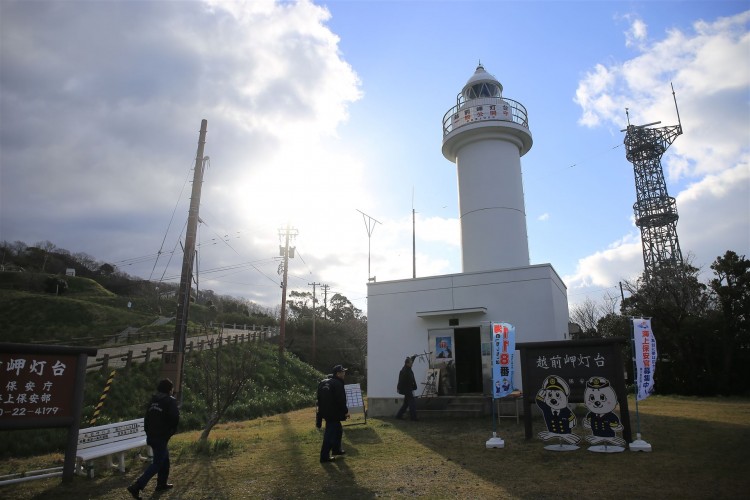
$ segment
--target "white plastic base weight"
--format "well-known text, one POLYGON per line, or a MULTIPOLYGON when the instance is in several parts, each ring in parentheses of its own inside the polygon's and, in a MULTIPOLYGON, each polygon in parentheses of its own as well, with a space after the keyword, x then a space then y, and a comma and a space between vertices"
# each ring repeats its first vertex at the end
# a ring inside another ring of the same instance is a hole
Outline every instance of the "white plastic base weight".
POLYGON ((493 437, 487 440, 486 444, 486 448, 490 449, 491 448, 504 448, 504 440, 496 435, 497 434, 493 432, 493 437))
POLYGON ((651 452, 652 448, 650 444, 643 440, 639 439, 629 444, 629 450, 635 452, 640 451, 647 452, 651 452))

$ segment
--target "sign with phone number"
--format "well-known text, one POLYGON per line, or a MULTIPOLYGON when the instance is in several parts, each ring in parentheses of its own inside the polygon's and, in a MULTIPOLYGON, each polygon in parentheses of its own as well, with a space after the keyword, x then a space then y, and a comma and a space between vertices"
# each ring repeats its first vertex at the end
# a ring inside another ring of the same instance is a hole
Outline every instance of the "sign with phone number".
POLYGON ((31 418, 38 419, 48 417, 70 417, 73 413, 72 406, 77 370, 78 356, 59 354, 43 354, 9 353, 0 353, 0 421, 31 418))

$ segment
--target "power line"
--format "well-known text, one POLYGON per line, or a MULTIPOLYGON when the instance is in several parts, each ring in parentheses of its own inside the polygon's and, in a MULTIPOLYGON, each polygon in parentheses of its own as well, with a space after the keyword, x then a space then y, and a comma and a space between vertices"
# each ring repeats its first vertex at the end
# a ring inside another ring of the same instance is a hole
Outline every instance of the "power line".
MULTIPOLYGON (((190 177, 190 173, 194 167, 192 165, 192 160, 191 162, 191 166, 188 170, 186 177, 180 192, 169 222, 164 234, 164 238, 163 239, 155 261, 154 260, 154 265, 149 276, 149 282, 153 275, 156 266, 158 262, 159 255, 161 255, 165 242, 175 216, 178 207, 186 186, 189 181, 190 177)), ((171 262, 171 256, 170 259, 171 262)))

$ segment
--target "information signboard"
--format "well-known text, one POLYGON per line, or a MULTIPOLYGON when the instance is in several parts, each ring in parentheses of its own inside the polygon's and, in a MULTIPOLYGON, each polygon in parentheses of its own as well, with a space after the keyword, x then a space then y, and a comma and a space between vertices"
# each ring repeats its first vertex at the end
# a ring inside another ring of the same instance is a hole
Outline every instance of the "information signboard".
POLYGON ((356 413, 362 413, 364 417, 364 422, 366 423, 367 416, 364 399, 362 393, 360 384, 348 384, 344 385, 347 405, 350 415, 356 413))
POLYGON ((68 428, 63 475, 64 482, 72 479, 75 462, 75 457, 83 397, 87 358, 96 355, 97 349, 93 348, 5 343, 0 343, 0 430, 63 427, 68 428))
POLYGON ((570 393, 568 399, 568 403, 583 403, 587 382, 593 377, 600 377, 610 381, 618 398, 623 429, 623 436, 628 442, 632 441, 621 348, 626 344, 626 338, 619 338, 601 339, 603 338, 545 342, 519 343, 516 346, 520 353, 523 388, 525 435, 526 439, 532 438, 532 417, 531 412, 537 393, 549 376, 555 376, 567 383, 570 393))

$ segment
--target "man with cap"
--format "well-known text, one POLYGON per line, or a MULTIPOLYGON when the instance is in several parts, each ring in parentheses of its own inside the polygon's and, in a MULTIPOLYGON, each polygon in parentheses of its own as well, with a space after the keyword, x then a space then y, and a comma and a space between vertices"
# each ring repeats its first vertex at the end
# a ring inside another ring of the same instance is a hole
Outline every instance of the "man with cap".
POLYGON ((140 493, 154 475, 157 475, 157 484, 154 491, 159 492, 173 488, 173 484, 167 482, 170 471, 170 461, 168 449, 168 442, 175 433, 179 422, 180 414, 176 399, 172 395, 174 384, 170 379, 161 379, 157 385, 156 392, 152 397, 146 409, 144 424, 146 436, 146 443, 153 449, 153 461, 135 483, 127 487, 128 492, 137 500, 141 499, 140 493))
POLYGON ((319 410, 325 423, 325 430, 320 455, 320 463, 333 462, 335 456, 341 456, 346 453, 342 448, 343 429, 341 422, 349 417, 344 386, 344 380, 346 369, 340 364, 334 366, 332 370, 333 375, 319 392, 319 410))
POLYGON ((413 391, 417 389, 417 385, 415 379, 412 369, 413 361, 416 356, 406 357, 402 370, 400 370, 397 388, 398 393, 404 395, 404 401, 396 415, 396 419, 402 419, 405 412, 408 406, 410 417, 413 421, 417 420, 416 411, 416 403, 413 391))

